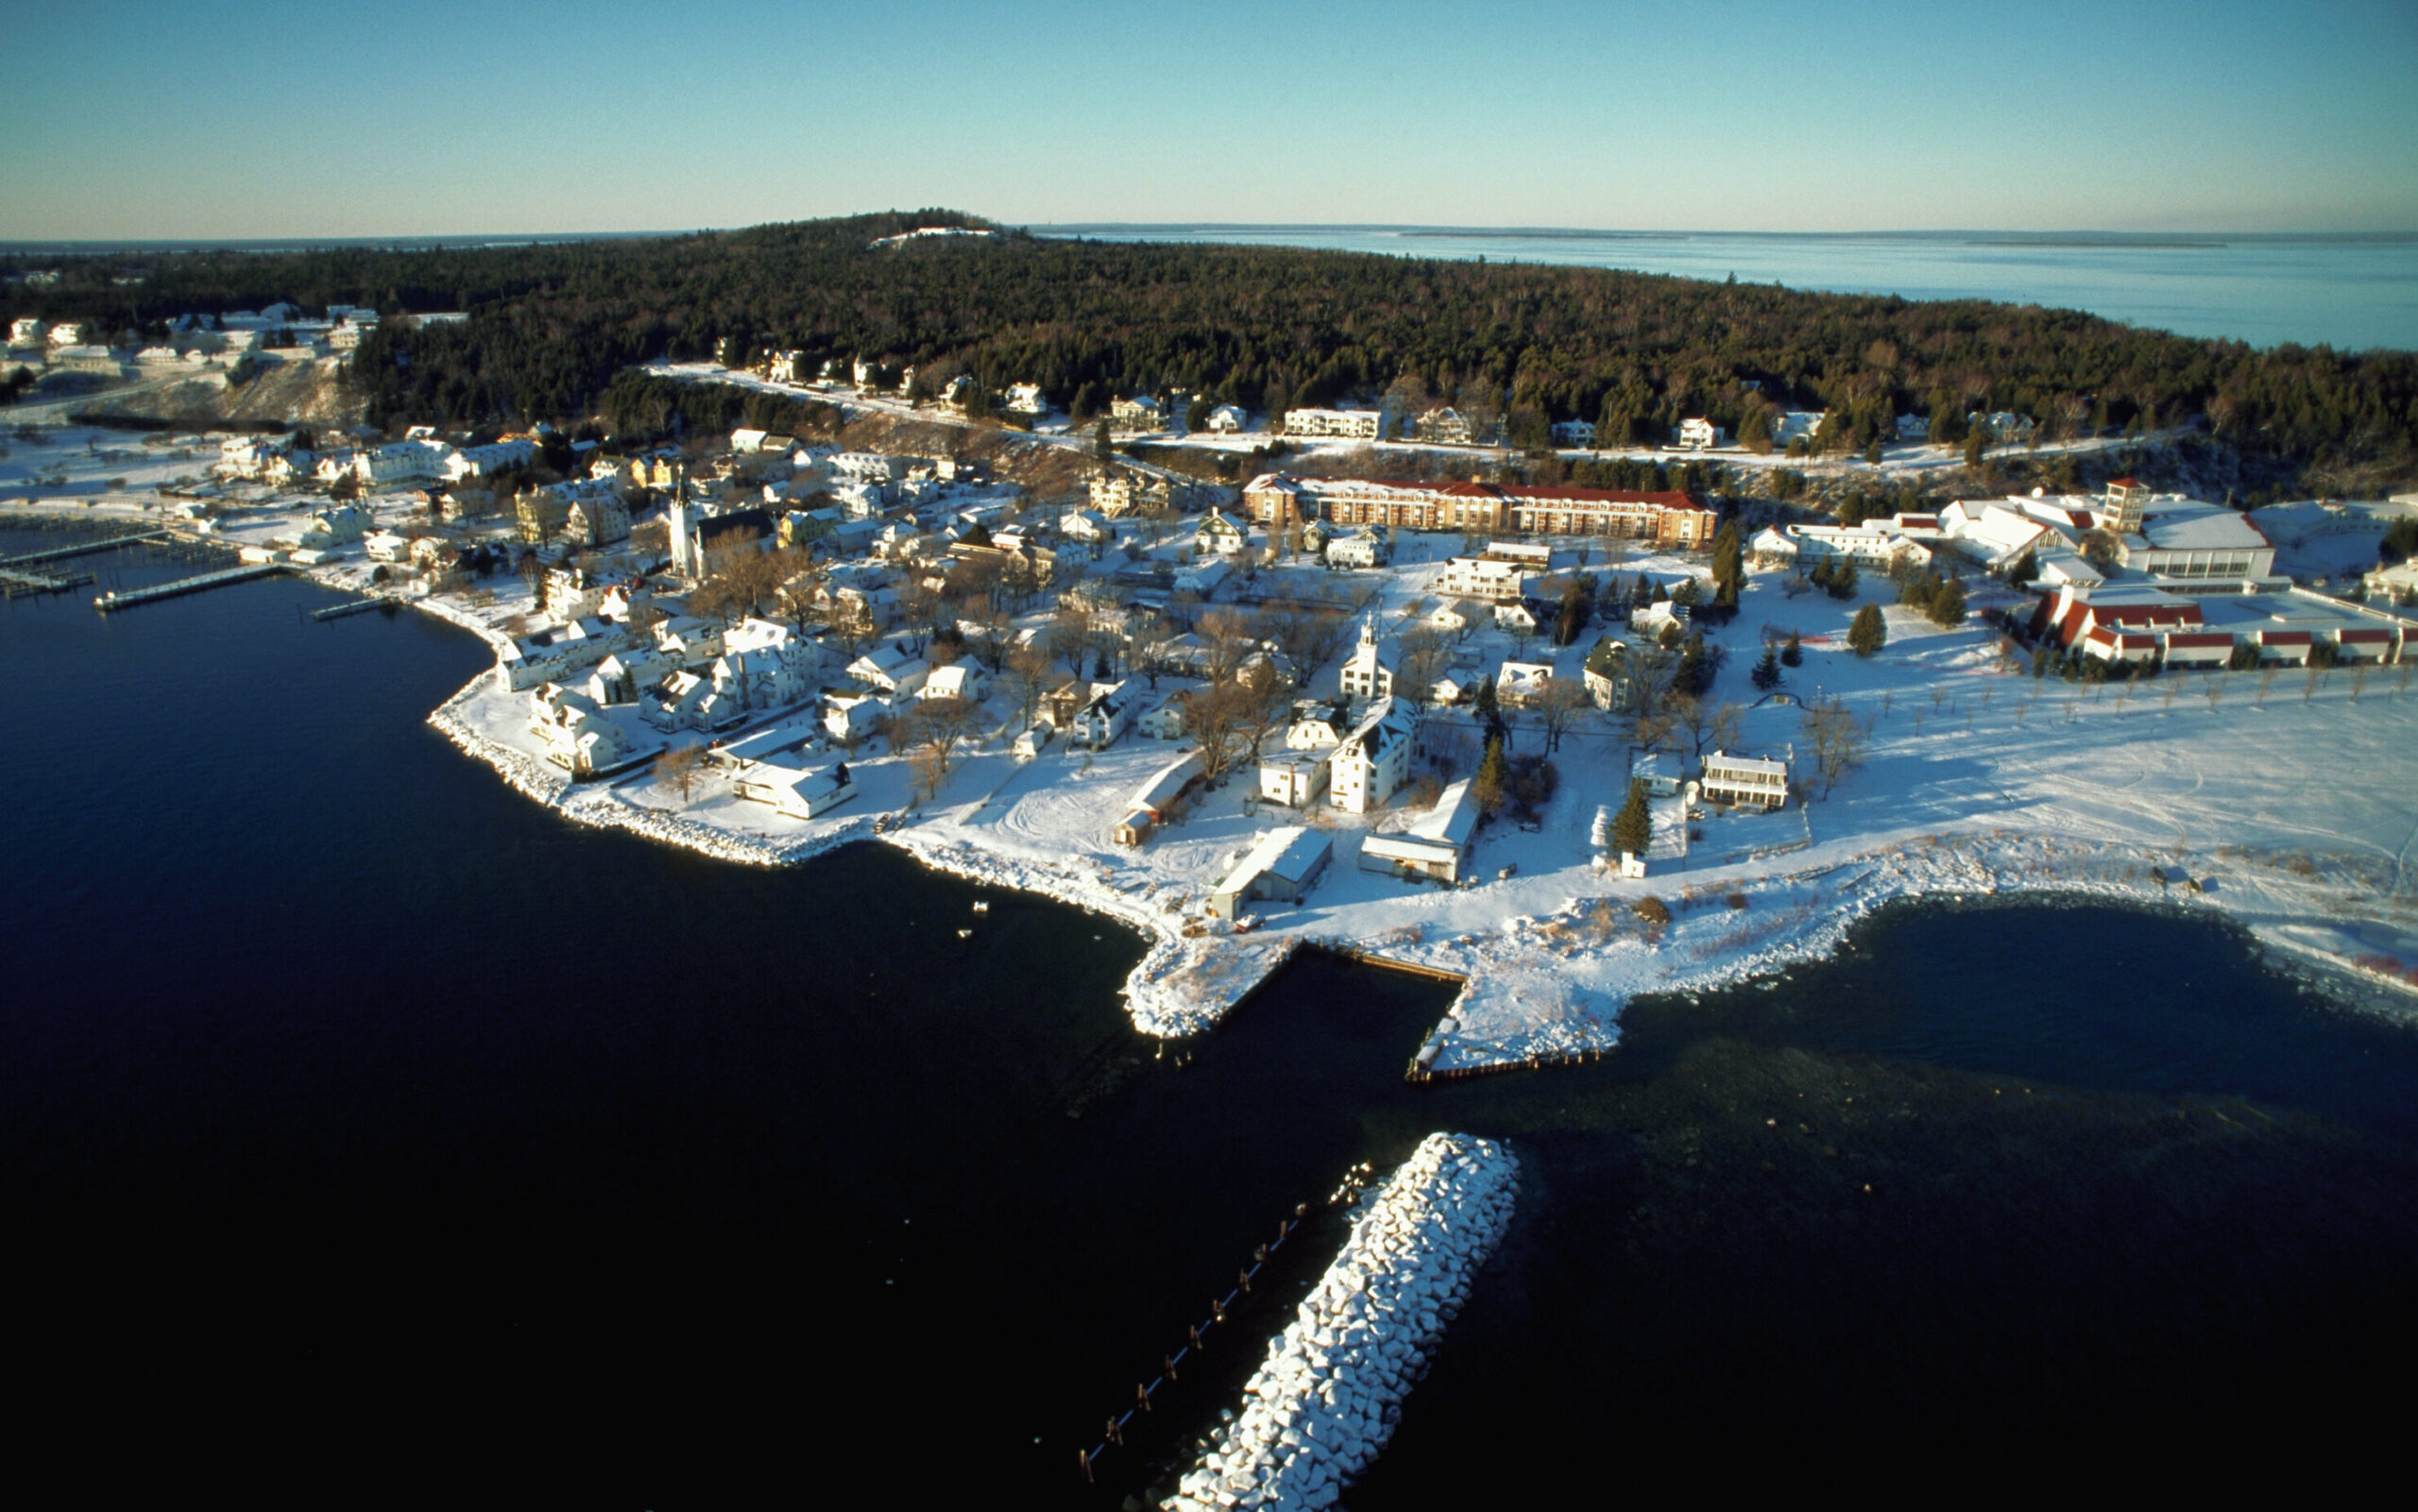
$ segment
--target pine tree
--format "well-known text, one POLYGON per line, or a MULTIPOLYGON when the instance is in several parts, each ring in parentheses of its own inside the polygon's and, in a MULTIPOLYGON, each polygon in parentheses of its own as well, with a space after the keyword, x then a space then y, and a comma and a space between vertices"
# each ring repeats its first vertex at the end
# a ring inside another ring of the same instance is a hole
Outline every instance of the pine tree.
POLYGON ((1743 550, 1737 524, 1734 519, 1722 524, 1712 544, 1711 572, 1716 590, 1716 602, 1734 603, 1743 586, 1743 550))
POLYGON ((1757 689, 1767 692, 1777 688, 1782 679, 1777 648, 1767 642, 1761 657, 1750 673, 1750 679, 1757 689))
POLYGON ((1828 590, 1833 599, 1848 600, 1856 596, 1858 589, 1858 571, 1852 561, 1841 560, 1836 565, 1828 590))
POLYGON ((1859 610, 1851 622, 1847 637, 1848 648, 1861 657, 1869 657, 1882 649, 1886 640, 1885 623, 1878 604, 1867 603, 1859 610))
POLYGON ((1629 855, 1643 856, 1650 847, 1652 827, 1644 783, 1642 779, 1632 778, 1625 803, 1613 820, 1612 836, 1615 848, 1629 855))
POLYGON ((1674 688, 1694 695, 1700 695, 1710 688, 1715 670, 1708 654, 1702 632, 1698 630, 1691 633, 1684 645, 1674 675, 1674 688))
POLYGON ((1953 628, 1963 623, 1967 613, 1966 589, 1960 580, 1949 579, 1939 584, 1926 607, 1927 616, 1933 622, 1945 628, 1953 628))
POLYGON ((1506 797, 1508 773, 1508 762, 1502 739, 1498 736, 1489 739, 1475 775, 1473 786, 1475 795, 1482 807, 1490 812, 1499 807, 1506 797))
POLYGON ((1792 630, 1788 635, 1780 650, 1779 659, 1782 665, 1789 668, 1798 668, 1802 663, 1801 638, 1798 632, 1792 630))
POLYGON ((1748 410, 1740 426, 1738 439, 1743 447, 1759 454, 1766 454, 1772 450, 1769 414, 1760 404, 1748 410))

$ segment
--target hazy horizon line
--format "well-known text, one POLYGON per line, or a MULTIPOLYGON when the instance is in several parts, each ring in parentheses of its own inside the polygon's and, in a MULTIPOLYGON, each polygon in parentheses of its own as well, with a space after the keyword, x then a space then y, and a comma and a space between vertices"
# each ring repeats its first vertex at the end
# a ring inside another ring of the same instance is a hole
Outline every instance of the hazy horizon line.
MULTIPOLYGON (((1489 236, 1542 239, 1667 239, 1706 238, 1956 240, 2188 245, 2218 241, 2392 243, 2418 241, 2418 230, 2223 229, 2119 230, 2089 228, 1910 228, 1847 230, 1734 229, 1636 227, 1611 228, 1346 221, 1098 221, 994 223, 1038 235, 1059 237, 1091 231, 1281 232, 1349 230, 1419 236, 1489 236)), ((833 216, 723 227, 472 232, 313 233, 254 236, 63 237, 0 239, 0 256, 122 250, 163 252, 223 249, 307 250, 332 246, 411 248, 540 245, 582 241, 656 239, 724 232, 854 217, 833 216)))

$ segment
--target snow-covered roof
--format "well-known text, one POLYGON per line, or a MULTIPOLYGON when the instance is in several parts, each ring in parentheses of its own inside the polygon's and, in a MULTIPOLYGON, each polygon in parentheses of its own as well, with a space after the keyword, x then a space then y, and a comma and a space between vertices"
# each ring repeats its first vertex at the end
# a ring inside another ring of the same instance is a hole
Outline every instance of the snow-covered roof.
POLYGON ((1416 838, 1439 841, 1459 848, 1467 844, 1481 814, 1472 778, 1463 778, 1446 788, 1430 812, 1409 825, 1406 832, 1416 838))
POLYGON ((1274 875, 1298 885, 1322 860, 1332 845, 1326 833, 1301 824, 1275 827, 1263 836, 1217 890, 1222 892, 1240 892, 1254 878, 1262 874, 1274 875))
POLYGON ((2165 551, 2259 550, 2271 545, 2256 525, 2239 512, 2218 504, 2190 501, 2171 504, 2161 503, 2145 512, 2139 532, 2152 549, 2165 551))

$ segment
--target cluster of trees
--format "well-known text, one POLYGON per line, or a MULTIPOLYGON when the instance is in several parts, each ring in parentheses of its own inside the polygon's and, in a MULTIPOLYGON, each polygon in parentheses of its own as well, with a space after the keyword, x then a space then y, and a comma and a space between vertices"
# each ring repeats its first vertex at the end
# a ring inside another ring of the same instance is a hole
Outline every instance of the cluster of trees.
POLYGON ((1541 753, 1511 754, 1505 735, 1499 731, 1489 734, 1472 786, 1473 795, 1482 810, 1490 816, 1508 807, 1512 818, 1519 823, 1534 822, 1558 790, 1558 773, 1554 763, 1541 753))
POLYGON ((1853 562, 1846 558, 1824 558, 1808 574, 1808 581, 1826 591, 1832 599, 1845 600, 1852 599, 1858 591, 1859 574, 1853 562))
POLYGON ((2394 521, 2380 541, 2379 554, 2382 564, 2389 565, 2406 560, 2418 552, 2418 517, 2404 517, 2394 521))
POLYGON ((465 310, 468 322, 377 330, 355 359, 374 416, 456 422, 570 417, 592 411, 619 370, 654 358, 756 357, 775 349, 913 364, 934 386, 962 372, 989 388, 1037 381, 1057 403, 1115 392, 1179 390, 1269 412, 1380 391, 1407 379, 1431 395, 1468 396, 1532 431, 1553 417, 1592 418, 1605 445, 1660 440, 1680 418, 1701 415, 1751 440, 1779 408, 1828 409, 1833 417, 1808 450, 1864 450, 1909 411, 1929 414, 1939 440, 1960 439, 1967 413, 2011 409, 2037 418, 2045 437, 2091 427, 2145 430, 2197 415, 2250 450, 2291 459, 2404 465, 2418 454, 2418 354, 2246 346, 2133 329, 2073 311, 1811 293, 1597 269, 1423 260, 1269 247, 1116 244, 1003 234, 874 246, 877 238, 920 225, 980 225, 950 211, 918 211, 683 236, 523 246, 162 255, 142 259, 143 283, 118 284, 127 258, 67 259, 40 314, 144 334, 181 312, 258 308, 276 299, 368 304, 391 313, 465 310))
POLYGON ((741 427, 802 437, 831 436, 844 419, 838 408, 816 400, 727 384, 685 382, 663 375, 632 368, 614 374, 596 402, 596 415, 604 430, 616 437, 635 439, 695 435, 720 437, 741 427))
POLYGON ((1967 616, 1967 591, 1961 579, 1928 569, 1915 569, 1898 573, 1898 601, 1923 614, 1931 622, 1943 628, 1953 628, 1963 623, 1967 616))

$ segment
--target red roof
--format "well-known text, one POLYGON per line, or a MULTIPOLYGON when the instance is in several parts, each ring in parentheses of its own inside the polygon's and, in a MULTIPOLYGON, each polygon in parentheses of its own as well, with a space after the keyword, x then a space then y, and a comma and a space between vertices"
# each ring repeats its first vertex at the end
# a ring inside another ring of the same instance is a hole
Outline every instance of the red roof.
POLYGON ((2129 626, 2195 624, 2204 622, 2197 604, 2187 603, 2178 605, 2131 604, 2108 605, 2098 617, 2105 622, 2129 626))
POLYGON ((2306 631, 2269 631, 2261 633, 2261 641, 2268 645, 2309 645, 2312 640, 2312 633, 2306 631))
POLYGON ((2230 633, 2211 632, 2207 633, 2174 633, 2168 637, 2170 646, 2174 647, 2231 646, 2235 638, 2230 633))
POLYGON ((2377 627, 2345 629, 2340 632, 2340 640, 2366 643, 2391 640, 2394 634, 2389 629, 2377 627))
POLYGON ((2127 477, 2112 480, 2108 485, 2111 489, 2119 487, 2130 488, 2139 485, 2137 480, 2131 477, 2127 477))

